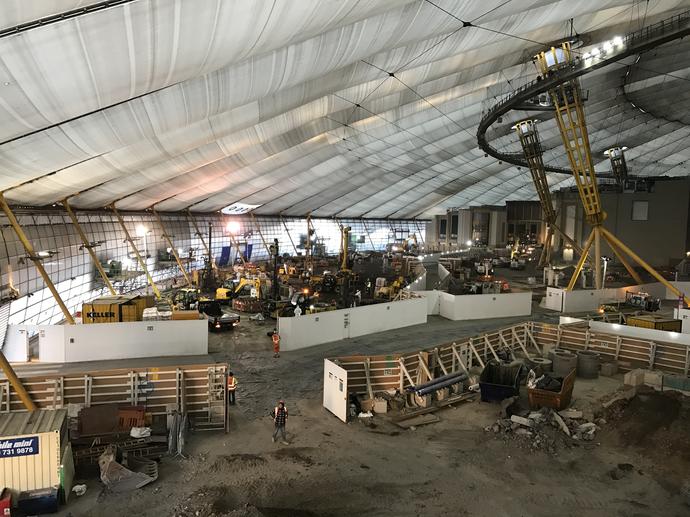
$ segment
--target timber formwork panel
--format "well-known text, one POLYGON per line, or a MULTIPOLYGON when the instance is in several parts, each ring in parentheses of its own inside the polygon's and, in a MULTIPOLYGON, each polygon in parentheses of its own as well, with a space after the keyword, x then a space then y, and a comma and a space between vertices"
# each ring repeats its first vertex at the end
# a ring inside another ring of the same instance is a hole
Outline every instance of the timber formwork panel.
POLYGON ((560 325, 532 322, 530 328, 534 338, 540 341, 573 351, 590 350, 598 352, 607 359, 616 359, 619 363, 619 369, 627 371, 637 368, 657 369, 670 373, 678 374, 687 376, 690 365, 690 347, 682 344, 620 336, 614 333, 600 332, 591 332, 585 322, 576 324, 560 325))
POLYGON ((500 350, 509 350, 511 354, 540 354, 546 345, 574 351, 590 350, 598 352, 605 358, 618 360, 620 370, 625 371, 637 368, 649 368, 687 376, 690 370, 690 346, 620 336, 614 333, 592 332, 586 322, 557 325, 537 322, 529 322, 426 349, 399 355, 377 356, 350 356, 333 359, 348 372, 348 391, 352 393, 367 393, 370 387, 373 392, 391 389, 405 389, 428 379, 427 371, 435 378, 444 374, 443 367, 449 373, 463 370, 463 365, 468 369, 477 366, 482 366, 500 350), (365 365, 368 360, 368 375, 365 365), (463 361, 461 366, 457 356, 463 361))
MULTIPOLYGON (((60 408, 72 403, 90 406, 115 403, 122 405, 143 405, 151 415, 164 415, 171 406, 190 414, 193 418, 205 420, 207 428, 225 429, 225 412, 218 413, 216 406, 225 408, 223 389, 209 383, 209 370, 214 370, 215 374, 224 377, 227 371, 227 364, 195 364, 189 365, 156 367, 151 369, 139 368, 98 371, 60 375, 42 375, 32 376, 28 371, 19 376, 21 381, 38 408, 60 408)), ((18 412, 26 410, 15 391, 11 389, 8 408, 4 399, 0 405, 0 411, 18 412)), ((3 389, 3 397, 8 392, 3 389)))

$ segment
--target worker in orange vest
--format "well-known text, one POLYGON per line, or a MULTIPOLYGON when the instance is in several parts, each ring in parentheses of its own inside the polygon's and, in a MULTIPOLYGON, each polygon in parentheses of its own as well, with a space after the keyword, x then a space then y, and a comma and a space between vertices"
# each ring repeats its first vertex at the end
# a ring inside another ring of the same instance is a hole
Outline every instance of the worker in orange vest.
POLYGON ((276 358, 280 356, 280 336, 277 331, 278 330, 274 330, 272 337, 274 356, 276 358))
POLYGON ((237 379, 232 372, 228 372, 227 380, 228 400, 228 405, 234 405, 236 400, 235 396, 235 392, 237 387, 237 379))

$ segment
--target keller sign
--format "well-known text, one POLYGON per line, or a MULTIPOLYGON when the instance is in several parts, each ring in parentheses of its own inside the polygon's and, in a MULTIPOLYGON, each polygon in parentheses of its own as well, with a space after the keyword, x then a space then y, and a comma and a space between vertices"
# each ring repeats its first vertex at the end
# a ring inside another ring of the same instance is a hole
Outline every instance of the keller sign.
POLYGON ((0 458, 21 456, 34 455, 39 454, 39 443, 38 436, 29 436, 29 437, 5 439, 0 439, 0 458))

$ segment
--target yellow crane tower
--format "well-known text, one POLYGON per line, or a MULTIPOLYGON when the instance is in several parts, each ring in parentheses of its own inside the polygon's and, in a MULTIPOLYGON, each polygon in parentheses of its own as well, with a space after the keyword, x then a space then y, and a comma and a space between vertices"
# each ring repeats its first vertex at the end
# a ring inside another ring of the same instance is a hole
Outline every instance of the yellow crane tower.
POLYGON ((543 151, 535 120, 528 119, 517 122, 514 127, 518 135, 532 178, 543 211, 543 219, 547 226, 547 233, 538 266, 543 267, 550 263, 554 231, 558 232, 561 236, 573 249, 579 256, 583 254, 583 249, 556 224, 556 212, 554 208, 543 161, 543 151))
MULTIPOLYGON (((559 83, 548 91, 555 109, 555 117, 572 170, 587 222, 592 228, 583 248, 583 252, 568 285, 567 289, 572 290, 581 271, 588 254, 593 247, 593 259, 595 270, 595 286, 600 289, 602 284, 601 267, 601 237, 605 239, 614 253, 631 275, 636 282, 641 283, 640 278, 625 257, 626 254, 657 280, 677 295, 683 297, 686 304, 690 304, 690 299, 682 293, 603 226, 607 214, 602 209, 590 147, 579 80, 575 77, 559 83)), ((536 56, 537 62, 542 74, 546 76, 559 69, 570 66, 573 60, 569 41, 557 47, 552 47, 536 56)))

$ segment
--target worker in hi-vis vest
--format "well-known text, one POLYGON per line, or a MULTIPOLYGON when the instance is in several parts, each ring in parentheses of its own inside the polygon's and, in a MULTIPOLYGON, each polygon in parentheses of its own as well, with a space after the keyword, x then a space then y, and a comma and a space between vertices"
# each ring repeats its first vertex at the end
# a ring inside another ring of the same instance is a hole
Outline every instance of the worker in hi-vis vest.
POLYGON ((228 404, 234 405, 236 399, 235 394, 237 386, 237 379, 232 372, 228 372, 227 380, 228 400, 228 404))
POLYGON ((277 331, 277 329, 273 331, 272 338, 274 354, 275 359, 276 358, 280 356, 280 336, 277 331))

